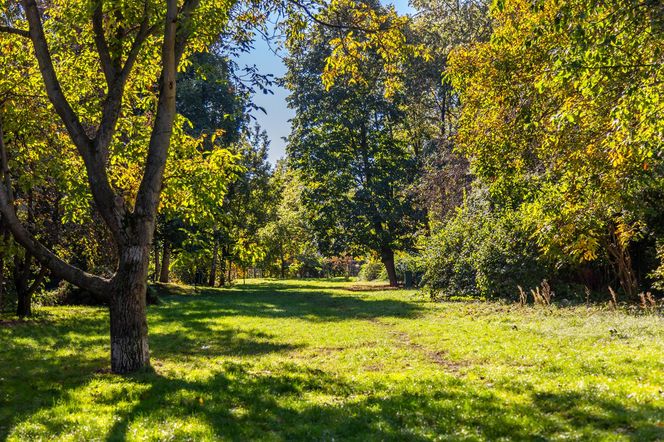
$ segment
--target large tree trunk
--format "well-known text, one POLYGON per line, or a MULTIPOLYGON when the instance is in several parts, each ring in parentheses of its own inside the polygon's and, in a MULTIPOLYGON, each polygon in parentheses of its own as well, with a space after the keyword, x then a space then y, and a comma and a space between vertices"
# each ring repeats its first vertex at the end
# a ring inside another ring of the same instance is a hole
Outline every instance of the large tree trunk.
POLYGON ((127 248, 121 252, 119 269, 112 281, 111 287, 110 314, 111 356, 111 368, 114 373, 128 373, 149 366, 148 330, 146 316, 146 305, 147 275, 149 260, 149 246, 136 245, 127 248))
POLYGON ((171 250, 170 246, 167 241, 164 241, 164 245, 163 249, 161 267, 160 271, 159 282, 164 283, 169 283, 169 274, 170 262, 171 250))
POLYGON ((219 246, 218 241, 215 240, 212 257, 212 262, 208 282, 208 286, 214 287, 216 282, 216 276, 218 256, 218 252, 219 246))
POLYGON ((123 63, 120 57, 113 60, 104 36, 102 2, 96 2, 93 23, 96 44, 108 89, 104 102, 99 126, 92 138, 64 94, 57 77, 42 24, 40 8, 35 0, 22 0, 22 4, 29 27, 29 34, 47 94, 82 159, 86 169, 90 189, 97 210, 104 220, 119 251, 119 266, 112 280, 88 273, 67 263, 38 241, 17 217, 12 203, 11 185, 0 187, 0 210, 15 239, 56 276, 98 294, 110 294, 111 348, 111 366, 114 373, 126 373, 149 365, 145 296, 147 287, 149 248, 151 242, 176 111, 175 101, 177 67, 192 29, 191 20, 200 2, 196 0, 185 0, 179 8, 177 0, 167 0, 161 59, 162 67, 159 96, 143 174, 136 197, 133 212, 129 211, 124 199, 115 193, 108 178, 107 163, 110 143, 113 138, 121 111, 125 86, 143 44, 152 31, 147 9, 123 63))
POLYGON ((398 282, 396 272, 394 258, 394 251, 389 247, 385 246, 381 248, 381 259, 383 264, 385 265, 388 276, 390 286, 394 287, 398 286, 398 282))

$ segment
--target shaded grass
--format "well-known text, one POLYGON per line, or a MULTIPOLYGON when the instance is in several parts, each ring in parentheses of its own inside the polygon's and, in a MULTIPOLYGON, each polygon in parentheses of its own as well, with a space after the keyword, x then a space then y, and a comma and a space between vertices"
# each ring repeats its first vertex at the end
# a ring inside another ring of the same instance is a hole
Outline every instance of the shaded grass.
POLYGON ((150 339, 154 369, 126 377, 108 374, 108 316, 104 309, 77 307, 42 308, 35 320, 0 327, 0 439, 19 440, 423 440, 664 440, 664 329, 661 316, 637 316, 582 307, 566 308, 525 308, 493 303, 426 303, 410 291, 351 292, 352 281, 254 281, 230 289, 197 289, 170 285, 161 288, 163 303, 149 309, 150 339))

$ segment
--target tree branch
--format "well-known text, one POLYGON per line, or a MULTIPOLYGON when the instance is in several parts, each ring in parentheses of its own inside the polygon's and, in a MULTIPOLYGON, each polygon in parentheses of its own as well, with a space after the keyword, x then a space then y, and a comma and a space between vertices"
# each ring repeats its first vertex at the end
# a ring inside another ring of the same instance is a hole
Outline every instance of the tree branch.
POLYGON ((39 286, 43 281, 48 271, 47 267, 42 265, 39 272, 36 276, 31 285, 28 289, 27 293, 28 295, 32 295, 39 287, 39 286))
POLYGON ((78 268, 67 263, 53 253, 31 235, 18 219, 13 207, 9 204, 6 190, 4 184, 0 188, 0 211, 2 214, 6 225, 12 233, 14 239, 33 255, 39 262, 50 270, 55 275, 68 281, 77 286, 85 289, 102 296, 108 295, 106 292, 109 285, 109 280, 85 272, 78 268))
POLYGON ((154 126, 151 134, 145 170, 137 195, 134 214, 140 222, 140 228, 149 230, 140 233, 146 234, 148 238, 152 238, 155 216, 163 183, 163 178, 176 110, 175 104, 177 67, 184 51, 188 39, 192 33, 191 22, 193 14, 200 4, 200 0, 186 0, 179 12, 176 0, 168 0, 168 7, 165 22, 164 40, 162 50, 162 73, 160 79, 160 90, 154 126))
POLYGON ((191 34, 191 21, 193 13, 198 7, 200 3, 200 0, 186 0, 179 12, 180 17, 176 33, 175 54, 176 69, 178 66, 184 51, 185 46, 191 34))
MULTIPOLYGON (((151 238, 153 233, 154 219, 160 196, 168 150, 170 143, 176 111, 175 101, 176 93, 176 77, 177 71, 176 52, 178 24, 177 20, 178 16, 177 0, 167 0, 167 12, 164 22, 165 26, 161 57, 162 71, 160 78, 160 89, 154 126, 150 138, 144 174, 137 194, 134 214, 139 222, 138 228, 149 230, 140 232, 141 237, 151 238)), ((185 0, 185 6, 198 0, 185 0)))
POLYGON ((358 31, 366 33, 375 33, 379 32, 384 31, 390 28, 389 26, 383 29, 369 29, 359 26, 351 24, 337 23, 333 23, 319 18, 312 12, 308 8, 308 7, 301 2, 297 0, 287 0, 302 10, 308 18, 318 24, 328 28, 347 30, 351 30, 358 31))
POLYGON ((87 136, 83 127, 74 111, 64 95, 53 65, 43 28, 39 10, 36 4, 35 0, 22 0, 22 2, 30 28, 29 34, 34 46, 35 54, 39 65, 49 98, 66 127, 73 141, 79 149, 85 149, 90 147, 90 140, 87 136))
POLYGON ((60 117, 85 164, 91 191, 97 208, 110 230, 116 242, 122 243, 121 228, 125 212, 124 206, 116 196, 109 182, 105 166, 105 154, 104 149, 95 149, 92 141, 87 135, 78 117, 64 95, 55 71, 44 32, 39 10, 34 0, 22 0, 30 30, 30 35, 49 99, 60 117))
POLYGON ((0 26, 0 32, 3 33, 8 33, 17 35, 28 38, 30 37, 30 35, 29 31, 15 28, 7 26, 0 26))
MULTIPOLYGON (((18 218, 14 209, 11 196, 11 186, 7 169, 3 163, 2 174, 6 183, 0 184, 0 211, 2 215, 4 224, 11 232, 15 240, 37 259, 42 265, 50 270, 53 274, 66 280, 77 286, 106 297, 109 284, 108 280, 85 272, 65 262, 33 237, 31 233, 24 227, 18 218)), ((0 126, 0 156, 6 160, 7 156, 2 131, 0 126)))
MULTIPOLYGON (((134 40, 124 65, 118 73, 113 67, 114 75, 112 80, 108 85, 108 92, 103 105, 102 118, 94 140, 94 149, 103 153, 105 163, 108 152, 108 147, 114 134, 121 109, 126 83, 135 63, 143 43, 150 34, 154 31, 154 27, 149 27, 149 17, 146 5, 140 27, 134 40)), ((109 63, 112 63, 109 55, 109 63)))
POLYGON ((108 87, 111 88, 116 76, 116 71, 110 55, 110 52, 106 38, 104 34, 103 23, 103 0, 96 0, 92 20, 95 44, 100 58, 102 69, 104 73, 108 87))

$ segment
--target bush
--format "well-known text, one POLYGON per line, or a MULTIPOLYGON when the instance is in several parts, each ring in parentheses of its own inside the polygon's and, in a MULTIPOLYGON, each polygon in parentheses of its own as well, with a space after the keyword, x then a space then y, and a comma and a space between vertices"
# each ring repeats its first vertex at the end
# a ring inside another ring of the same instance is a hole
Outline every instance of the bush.
POLYGON ((540 259, 536 246, 524 229, 517 212, 500 213, 493 210, 485 192, 475 190, 453 217, 433 230, 432 236, 426 239, 423 249, 424 283, 425 287, 434 298, 440 296, 448 297, 455 296, 484 298, 507 297, 517 298, 517 284, 527 288, 537 286, 547 275, 547 267, 540 259))
POLYGON ((664 291, 664 240, 657 241, 657 258, 659 262, 658 266, 649 276, 653 281, 653 288, 660 291, 664 291))
POLYGON ((361 266, 358 276, 359 280, 367 281, 382 280, 387 279, 387 277, 384 265, 378 261, 369 260, 361 266))

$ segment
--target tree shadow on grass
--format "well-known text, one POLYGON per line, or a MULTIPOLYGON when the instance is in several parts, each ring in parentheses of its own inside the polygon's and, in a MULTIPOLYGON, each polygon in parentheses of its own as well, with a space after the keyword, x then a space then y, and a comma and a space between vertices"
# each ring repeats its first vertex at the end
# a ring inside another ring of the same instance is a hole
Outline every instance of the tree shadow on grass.
POLYGON ((650 404, 632 402, 629 406, 615 399, 603 397, 592 391, 564 391, 556 393, 540 392, 531 395, 533 405, 543 414, 561 416, 578 427, 586 428, 586 434, 591 435, 595 431, 604 431, 611 433, 623 434, 631 439, 636 441, 655 440, 664 440, 664 409, 650 404))
POLYGON ((290 351, 302 346, 273 342, 274 336, 254 330, 232 329, 213 330, 198 321, 188 324, 188 332, 158 333, 152 333, 149 338, 153 349, 152 356, 157 359, 172 357, 193 357, 244 356, 256 356, 271 353, 290 351))
POLYGON ((352 319, 372 319, 384 317, 405 318, 413 318, 419 316, 423 310, 417 303, 391 299, 369 299, 356 295, 332 294, 312 287, 298 288, 291 285, 257 285, 240 288, 218 289, 199 289, 193 294, 161 295, 165 303, 153 312, 164 320, 173 320, 182 313, 176 311, 180 305, 186 305, 186 314, 179 319, 185 320, 209 318, 211 316, 245 316, 275 318, 300 318, 312 321, 338 321, 352 319))
MULTIPOLYGON (((568 415, 559 407, 545 407, 538 398, 531 402, 505 403, 498 393, 458 379, 443 380, 436 386, 415 383, 408 389, 359 387, 325 372, 293 364, 283 365, 263 372, 250 363, 240 364, 228 362, 211 378, 199 381, 172 379, 153 373, 138 374, 135 381, 147 385, 148 390, 137 404, 120 418, 106 436, 107 441, 124 440, 129 433, 159 421, 166 425, 180 415, 206 422, 217 438, 225 440, 395 440, 421 441, 443 438, 457 440, 548 440, 555 437, 590 438, 610 437, 617 430, 631 440, 657 440, 663 436, 662 429, 646 421, 657 414, 657 410, 644 404, 632 409, 589 393, 574 401, 595 407, 603 414, 599 420, 592 413, 568 415), (632 418, 631 427, 622 425, 632 418), (316 396, 327 399, 311 400, 316 396)), ((567 393, 549 395, 547 399, 564 405, 567 393)), ((163 436, 181 440, 193 435, 175 431, 163 436)))
POLYGON ((37 320, 23 322, 1 331, 0 360, 0 440, 6 439, 15 423, 41 409, 50 406, 69 391, 73 390, 87 383, 94 372, 108 365, 108 357, 89 357, 91 347, 106 347, 108 343, 108 325, 97 317, 91 316, 87 317, 53 318, 41 313, 37 320))
MULTIPOLYGON (((506 402, 511 393, 499 387, 488 389, 484 384, 444 375, 422 380, 414 372, 411 378, 392 381, 388 379, 361 383, 345 377, 295 363, 260 365, 250 361, 240 363, 227 361, 212 368, 208 377, 190 379, 181 374, 172 375, 148 372, 122 377, 97 372, 107 366, 107 326, 101 317, 78 317, 11 328, 11 348, 2 347, 3 381, 0 402, 0 439, 6 439, 15 425, 27 421, 31 427, 43 429, 54 437, 69 435, 72 423, 66 413, 77 413, 76 395, 82 395, 88 403, 84 413, 91 413, 122 401, 128 406, 112 409, 114 425, 97 429, 106 440, 123 440, 145 429, 152 436, 178 439, 198 439, 191 427, 170 424, 195 419, 203 422, 216 438, 236 440, 398 440, 421 441, 437 438, 495 440, 545 440, 561 436, 575 439, 611 437, 616 431, 630 440, 662 440, 664 431, 657 423, 664 419, 662 410, 648 404, 622 402, 593 391, 530 393, 523 399, 506 402), (90 346, 105 348, 101 357, 89 357, 90 346), (56 352, 63 348, 74 350, 63 357, 56 352), (96 384, 103 384, 104 393, 96 394, 96 384), (56 409, 62 399, 64 408, 56 409)), ((274 343, 271 335, 255 330, 211 330, 200 320, 192 325, 201 336, 213 333, 205 348, 199 345, 198 334, 179 342, 181 333, 156 334, 151 338, 155 357, 200 356, 213 349, 212 354, 255 355, 287 351, 293 347, 274 343)))
MULTIPOLYGON (((49 434, 61 434, 71 423, 66 415, 62 415, 58 412, 48 413, 62 400, 71 401, 71 395, 86 389, 95 380, 112 378, 122 382, 125 378, 108 374, 108 330, 107 319, 105 315, 94 317, 79 316, 19 324, 0 334, 4 342, 0 349, 0 441, 6 440, 16 425, 27 420, 31 422, 36 419, 41 427, 48 429, 49 434), (42 418, 34 418, 41 412, 45 412, 42 418)), ((299 346, 273 342, 273 336, 259 331, 235 329, 211 329, 203 322, 194 322, 185 332, 161 333, 152 333, 150 338, 153 359, 175 358, 185 360, 190 357, 198 361, 207 355, 211 357, 228 356, 259 356, 265 354, 292 350, 299 346)), ((103 395, 89 399, 102 403, 113 403, 113 399, 103 395)))

